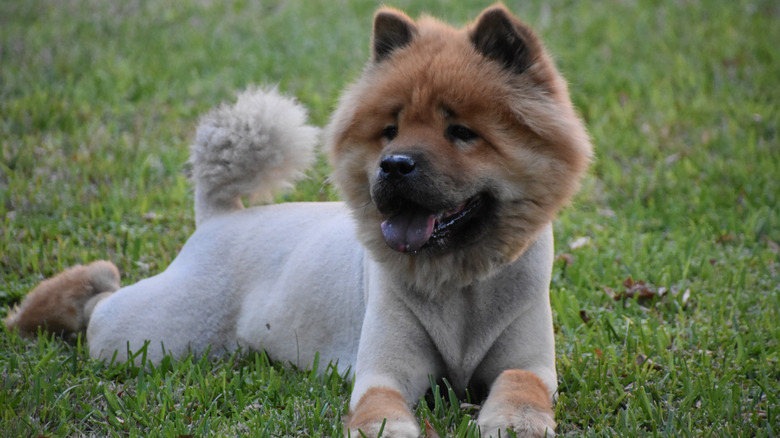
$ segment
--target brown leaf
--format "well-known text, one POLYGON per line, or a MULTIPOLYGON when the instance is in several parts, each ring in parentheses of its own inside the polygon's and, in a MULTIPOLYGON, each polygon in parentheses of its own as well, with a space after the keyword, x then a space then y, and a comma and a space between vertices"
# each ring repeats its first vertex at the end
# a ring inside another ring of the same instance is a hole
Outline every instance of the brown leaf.
POLYGON ((736 235, 729 233, 720 236, 716 239, 716 243, 724 243, 732 241, 736 239, 736 235))
POLYGON ((656 295, 654 291, 646 284, 644 282, 640 281, 627 288, 623 293, 623 298, 632 298, 637 297, 640 299, 647 299, 652 298, 656 295))
POLYGON ((428 420, 429 419, 424 419, 425 427, 425 436, 428 438, 440 438, 440 437, 436 432, 428 420))
POLYGON ((562 254, 561 254, 556 257, 556 261, 564 261, 565 266, 570 266, 574 263, 574 258, 572 254, 568 253, 564 253, 562 254))
POLYGON ((580 310, 579 313, 581 320, 586 324, 592 320, 585 310, 580 310))
POLYGON ((656 288, 642 281, 634 281, 630 275, 622 284, 627 288, 622 292, 612 296, 614 300, 629 299, 636 298, 640 301, 646 301, 657 297, 661 297, 667 294, 668 291, 666 287, 660 287, 656 288))
POLYGON ((636 358, 637 365, 642 366, 647 366, 652 369, 656 371, 660 371, 664 368, 661 365, 657 364, 643 354, 640 353, 636 358))

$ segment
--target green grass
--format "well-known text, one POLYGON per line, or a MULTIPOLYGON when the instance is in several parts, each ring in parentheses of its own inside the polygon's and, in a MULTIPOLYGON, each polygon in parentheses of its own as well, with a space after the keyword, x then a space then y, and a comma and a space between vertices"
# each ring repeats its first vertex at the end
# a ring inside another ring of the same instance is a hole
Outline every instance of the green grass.
MULTIPOLYGON (((507 1, 508 6, 540 32, 568 79, 574 100, 593 136, 597 157, 580 195, 556 222, 557 254, 552 289, 558 355, 559 391, 556 413, 561 436, 777 436, 780 432, 780 199, 780 8, 774 0, 666 1, 554 1, 507 1), (667 293, 651 299, 612 299, 624 293, 627 279, 644 282, 646 291, 667 293)), ((309 106, 313 123, 324 125, 342 87, 358 74, 366 57, 374 2, 304 0, 199 2, 133 2, 5 0, 0 5, 0 314, 42 279, 73 265, 106 258, 118 264, 126 284, 163 270, 193 231, 192 193, 182 171, 197 116, 250 84, 275 83, 309 106)), ((289 369, 249 352, 216 361, 193 359, 166 362, 152 369, 91 361, 84 347, 42 337, 31 343, 5 331, 0 332, 0 434, 4 436, 338 436, 350 386, 334 371, 322 376, 289 369)), ((453 398, 443 387, 417 411, 441 435, 465 436, 476 407, 453 398)), ((457 24, 473 18, 486 3, 406 0, 391 3, 416 15, 424 9, 457 24)), ((328 167, 321 163, 287 200, 322 200, 336 197, 324 179, 328 167)))

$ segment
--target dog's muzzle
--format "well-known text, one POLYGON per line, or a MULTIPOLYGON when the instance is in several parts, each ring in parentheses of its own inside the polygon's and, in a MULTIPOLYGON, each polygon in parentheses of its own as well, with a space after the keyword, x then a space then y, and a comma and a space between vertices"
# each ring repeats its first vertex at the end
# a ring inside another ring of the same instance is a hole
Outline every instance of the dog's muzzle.
POLYGON ((375 181, 372 187, 372 200, 385 218, 381 225, 382 236, 390 248, 403 253, 415 253, 423 249, 446 249, 452 247, 457 239, 456 233, 467 225, 484 208, 486 196, 482 194, 466 195, 458 201, 452 201, 438 191, 435 180, 426 169, 427 165, 425 159, 405 154, 393 154, 385 157, 380 161, 375 181))

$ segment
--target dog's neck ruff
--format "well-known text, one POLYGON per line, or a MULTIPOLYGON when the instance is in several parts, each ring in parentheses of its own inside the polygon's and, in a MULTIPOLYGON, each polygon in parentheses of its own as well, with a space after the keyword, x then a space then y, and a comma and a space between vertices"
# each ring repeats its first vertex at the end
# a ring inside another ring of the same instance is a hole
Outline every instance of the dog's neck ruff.
POLYGON ((464 248, 447 252, 427 253, 423 252, 416 254, 398 252, 389 248, 385 242, 377 240, 374 233, 367 239, 365 234, 360 235, 362 243, 368 250, 369 256, 391 275, 398 279, 407 286, 409 291, 426 298, 431 299, 466 288, 477 282, 486 280, 500 273, 502 268, 512 263, 534 242, 536 238, 530 238, 522 251, 509 259, 499 251, 486 249, 478 245, 471 248, 464 248))

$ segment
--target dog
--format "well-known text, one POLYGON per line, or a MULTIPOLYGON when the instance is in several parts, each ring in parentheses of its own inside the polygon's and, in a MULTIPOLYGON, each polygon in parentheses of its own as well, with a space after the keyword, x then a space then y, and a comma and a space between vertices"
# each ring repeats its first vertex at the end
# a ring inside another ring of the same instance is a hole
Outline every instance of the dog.
POLYGON ((266 351, 272 359, 307 367, 316 359, 353 371, 354 384, 344 434, 416 438, 421 430, 409 407, 429 389, 429 378, 447 378, 455 392, 487 395, 476 421, 482 435, 551 436, 556 426, 552 406, 557 385, 553 329, 549 293, 553 256, 552 219, 575 193, 592 157, 591 140, 571 104, 566 83, 535 33, 500 4, 485 9, 474 22, 458 30, 425 15, 416 21, 397 10, 382 7, 374 17, 371 57, 359 79, 346 89, 323 135, 335 182, 345 202, 291 203, 244 208, 242 197, 291 185, 312 162, 319 129, 307 125, 305 108, 271 88, 247 90, 233 106, 222 105, 201 118, 191 150, 196 229, 172 264, 160 274, 120 289, 118 269, 107 260, 76 267, 40 284, 6 320, 6 326, 23 334, 35 334, 39 327, 64 334, 85 332, 91 357, 127 360, 129 352, 147 346, 147 359, 158 363, 165 355, 222 354, 239 348, 266 351))

